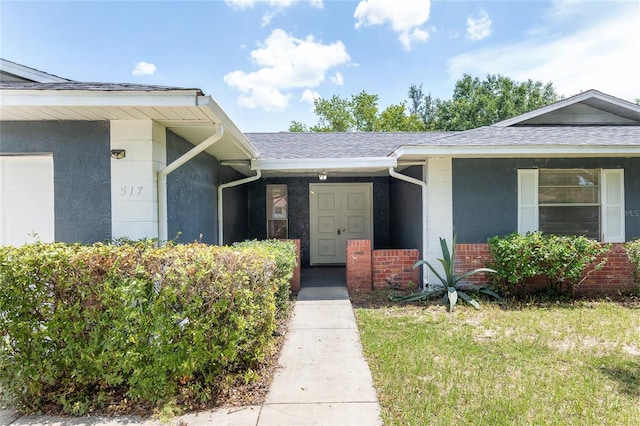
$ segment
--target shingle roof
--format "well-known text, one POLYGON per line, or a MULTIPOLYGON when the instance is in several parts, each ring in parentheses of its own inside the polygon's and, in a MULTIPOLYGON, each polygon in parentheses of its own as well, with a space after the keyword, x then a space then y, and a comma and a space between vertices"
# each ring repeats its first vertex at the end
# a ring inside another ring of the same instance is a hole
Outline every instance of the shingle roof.
POLYGON ((444 136, 458 133, 454 132, 362 132, 341 133, 321 132, 316 133, 282 132, 278 133, 246 133, 247 138, 254 144, 261 153, 260 159, 331 158, 386 157, 401 145, 414 145, 428 143, 444 136))
POLYGON ((640 147, 640 126, 534 126, 512 127, 496 127, 490 126, 453 134, 430 141, 421 141, 417 143, 411 143, 406 145, 420 145, 431 144, 441 146, 516 146, 573 145, 578 150, 580 146, 621 146, 636 145, 640 147))
POLYGON ((640 147, 640 126, 529 126, 525 127, 484 127, 463 132, 406 132, 398 133, 390 132, 368 133, 246 133, 247 138, 259 149, 261 159, 333 158, 387 157, 399 146, 424 146, 428 145, 457 147, 462 146, 524 146, 569 145, 575 146, 578 153, 580 146, 636 146, 640 147))
POLYGON ((162 91, 194 91, 202 97, 203 93, 199 88, 186 88, 165 86, 125 83, 80 82, 70 81, 68 82, 44 83, 20 82, 0 83, 0 89, 13 90, 67 90, 90 91, 141 91, 145 92, 162 91))

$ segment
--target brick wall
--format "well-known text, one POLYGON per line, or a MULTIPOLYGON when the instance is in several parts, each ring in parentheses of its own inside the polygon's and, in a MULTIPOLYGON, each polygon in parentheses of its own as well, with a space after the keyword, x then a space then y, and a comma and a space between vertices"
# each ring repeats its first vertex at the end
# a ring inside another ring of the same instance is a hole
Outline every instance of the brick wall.
POLYGON ((373 289, 383 289, 389 287, 388 279, 395 283, 399 284, 400 288, 409 288, 409 282, 413 283, 414 287, 419 284, 419 269, 413 269, 413 266, 418 259, 419 254, 417 249, 387 249, 383 250, 373 250, 371 264, 372 271, 373 289))
POLYGON ((371 240, 348 240, 347 243, 346 282, 348 290, 372 290, 371 249, 371 240))
POLYGON ((292 292, 296 294, 300 291, 300 278, 301 258, 300 239, 284 239, 280 241, 290 241, 294 243, 296 247, 296 261, 297 263, 295 269, 294 267, 293 275, 290 281, 290 287, 292 292))
MULTIPOLYGON (((622 243, 613 243, 611 251, 607 254, 608 262, 600 271, 594 271, 577 289, 577 295, 600 294, 615 294, 632 290, 637 287, 633 277, 633 266, 629 263, 622 243)), ((457 244, 455 264, 457 272, 464 272, 485 266, 485 261, 489 259, 489 250, 487 244, 457 244)), ((486 282, 483 274, 478 274, 468 278, 470 282, 482 284, 486 282)), ((534 289, 544 284, 534 279, 530 284, 529 288, 534 289)))

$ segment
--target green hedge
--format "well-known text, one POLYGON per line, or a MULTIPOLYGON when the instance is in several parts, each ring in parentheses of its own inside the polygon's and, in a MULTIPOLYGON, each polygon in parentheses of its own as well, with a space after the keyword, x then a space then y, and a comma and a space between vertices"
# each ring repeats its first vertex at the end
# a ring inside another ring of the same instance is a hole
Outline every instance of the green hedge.
POLYGON ((603 256, 612 248, 610 244, 602 245, 598 242, 582 236, 561 236, 535 232, 524 235, 516 233, 504 237, 498 236, 489 239, 488 242, 491 259, 486 266, 493 269, 498 273, 487 275, 490 284, 504 295, 520 295, 524 292, 527 281, 533 277, 540 276, 545 277, 547 284, 546 290, 549 294, 559 296, 573 295, 576 289, 592 271, 601 269, 608 260, 603 256))
POLYGON ((636 282, 640 283, 640 239, 636 239, 638 240, 631 241, 625 244, 626 254, 627 252, 627 257, 629 261, 635 268, 635 276, 636 282))
POLYGON ((239 248, 249 248, 253 250, 259 250, 263 255, 268 256, 275 262, 276 268, 273 278, 278 287, 276 294, 276 305, 278 314, 281 318, 288 314, 288 303, 290 299, 290 281, 293 276, 293 272, 297 264, 297 260, 296 245, 291 241, 269 240, 253 240, 236 243, 232 246, 239 248))
POLYGON ((277 315, 277 298, 282 291, 283 281, 291 272, 291 263, 280 259, 291 257, 288 245, 283 243, 254 243, 236 247, 217 247, 197 243, 185 245, 170 244, 162 245, 148 241, 126 244, 97 244, 88 246, 53 243, 0 248, 0 387, 18 408, 35 411, 54 403, 68 413, 79 414, 101 406, 116 395, 157 405, 178 395, 197 395, 203 399, 212 398, 221 381, 256 367, 272 349, 277 315))

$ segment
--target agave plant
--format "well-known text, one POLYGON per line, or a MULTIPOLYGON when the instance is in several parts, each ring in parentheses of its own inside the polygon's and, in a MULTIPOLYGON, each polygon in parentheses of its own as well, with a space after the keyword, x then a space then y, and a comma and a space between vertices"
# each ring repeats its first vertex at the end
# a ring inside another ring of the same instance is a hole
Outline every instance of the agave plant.
POLYGON ((496 273, 495 270, 488 268, 479 268, 465 273, 459 276, 455 274, 454 267, 455 245, 456 240, 454 235, 453 243, 450 251, 444 238, 440 238, 440 241, 443 257, 438 259, 444 269, 445 273, 444 278, 427 260, 419 260, 414 264, 414 268, 426 264, 433 273, 442 283, 433 290, 428 290, 423 292, 406 295, 395 295, 391 297, 392 300, 407 302, 425 300, 442 296, 442 303, 449 306, 449 311, 452 312, 459 298, 479 309, 479 303, 468 294, 468 292, 482 293, 494 298, 501 303, 502 298, 495 292, 487 288, 475 285, 465 281, 466 278, 478 273, 496 273))

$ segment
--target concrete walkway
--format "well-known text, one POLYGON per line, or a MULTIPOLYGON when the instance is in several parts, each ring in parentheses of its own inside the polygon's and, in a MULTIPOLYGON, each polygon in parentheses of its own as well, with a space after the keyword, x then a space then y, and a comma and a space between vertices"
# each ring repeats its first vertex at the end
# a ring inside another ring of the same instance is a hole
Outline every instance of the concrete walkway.
MULTIPOLYGON (((279 360, 281 368, 277 371, 263 406, 232 407, 180 416, 165 424, 197 426, 202 425, 271 426, 342 425, 382 425, 380 411, 369 368, 364 358, 353 312, 346 288, 342 285, 334 286, 328 285, 326 275, 321 285, 301 288, 279 360)), ((132 416, 105 418, 63 418, 44 416, 19 416, 10 411, 0 410, 0 426, 9 425, 13 426, 36 425, 59 426, 68 425, 85 426, 162 425, 159 421, 132 416)))

